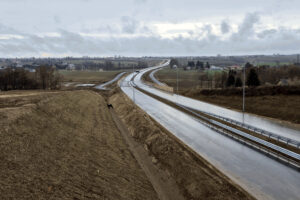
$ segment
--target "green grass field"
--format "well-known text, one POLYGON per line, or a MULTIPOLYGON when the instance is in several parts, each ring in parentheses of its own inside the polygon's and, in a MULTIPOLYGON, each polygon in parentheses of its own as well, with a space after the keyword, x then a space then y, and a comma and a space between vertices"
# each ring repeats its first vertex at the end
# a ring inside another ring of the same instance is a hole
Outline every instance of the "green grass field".
POLYGON ((64 76, 63 81, 66 82, 76 82, 93 83, 104 82, 108 81, 112 79, 118 74, 123 71, 74 71, 60 70, 59 73, 64 76))

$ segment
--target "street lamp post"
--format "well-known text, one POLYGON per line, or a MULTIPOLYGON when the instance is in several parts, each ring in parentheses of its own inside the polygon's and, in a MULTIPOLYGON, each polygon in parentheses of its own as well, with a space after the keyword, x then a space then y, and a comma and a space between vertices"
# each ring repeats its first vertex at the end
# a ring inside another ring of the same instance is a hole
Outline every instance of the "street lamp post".
POLYGON ((179 95, 178 90, 178 66, 176 66, 177 76, 177 95, 179 95))
POLYGON ((134 78, 134 66, 133 64, 133 68, 132 71, 133 69, 132 73, 133 75, 132 82, 133 96, 133 101, 135 104, 135 97, 134 84, 133 82, 134 78))
POLYGON ((245 111, 245 84, 246 80, 245 71, 246 64, 244 64, 243 71, 243 78, 244 76, 243 81, 243 108, 242 109, 244 113, 245 111))

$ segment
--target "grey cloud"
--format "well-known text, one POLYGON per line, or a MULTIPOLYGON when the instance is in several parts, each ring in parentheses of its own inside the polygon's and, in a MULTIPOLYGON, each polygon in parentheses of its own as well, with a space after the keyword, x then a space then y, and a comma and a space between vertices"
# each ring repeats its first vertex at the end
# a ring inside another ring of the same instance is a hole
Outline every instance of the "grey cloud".
POLYGON ((152 33, 152 31, 148 26, 144 25, 143 25, 138 21, 131 17, 127 16, 123 16, 121 19, 121 25, 122 25, 121 29, 123 33, 131 34, 142 33, 152 33))
POLYGON ((54 16, 54 18, 53 18, 55 23, 60 24, 61 22, 61 18, 58 16, 54 16))
POLYGON ((257 13, 247 13, 243 21, 239 27, 238 33, 237 33, 240 39, 243 39, 248 37, 254 34, 254 25, 259 22, 260 18, 259 14, 257 13))
POLYGON ((21 33, 17 30, 15 30, 15 29, 4 25, 0 23, 0 34, 19 34, 21 33))
MULTIPOLYGON (((170 39, 160 37, 159 35, 151 34, 147 37, 143 36, 139 36, 126 38, 122 37, 102 38, 84 37, 77 33, 59 29, 60 37, 52 37, 48 36, 42 37, 32 34, 23 34, 24 39, 12 38, 4 40, 0 40, 0 57, 33 56, 38 56, 42 53, 50 53, 57 56, 65 54, 76 56, 83 55, 99 56, 114 55, 118 54, 126 56, 142 56, 147 55, 151 56, 210 55, 216 55, 217 53, 226 54, 242 54, 287 53, 298 53, 300 44, 300 30, 288 28, 270 29, 266 29, 256 33, 254 29, 255 24, 259 22, 259 14, 248 14, 240 25, 238 31, 225 40, 212 33, 212 26, 208 24, 196 31, 190 33, 193 37, 185 38, 181 36, 170 39), (195 37, 198 35, 203 37, 195 37)), ((125 24, 129 25, 123 32, 132 33, 141 32, 144 26, 135 21, 133 26, 131 18, 125 18, 125 24)), ((5 33, 14 31, 8 27, 0 26, 0 30, 4 30, 5 33)))
POLYGON ((125 33, 133 34, 134 33, 138 30, 139 26, 139 23, 135 20, 130 17, 126 16, 124 16, 121 18, 122 24, 122 31, 125 33))
POLYGON ((12 57, 24 55, 25 51, 27 56, 38 55, 42 52, 53 53, 54 55, 67 54, 76 56, 77 55, 90 55, 94 56, 113 55, 118 54, 128 56, 136 55, 135 56, 151 55, 155 56, 182 55, 214 55, 218 53, 225 54, 247 54, 272 52, 281 53, 283 49, 286 52, 292 52, 297 51, 300 44, 300 39, 299 35, 296 31, 282 30, 275 33, 272 38, 268 37, 261 40, 250 39, 241 41, 227 40, 223 41, 213 35, 212 35, 200 40, 178 37, 171 39, 156 37, 146 37, 99 39, 83 37, 78 34, 62 30, 61 31, 61 37, 48 37, 28 36, 25 40, 17 39, 13 39, 2 41, 0 43, 0 56, 7 55, 12 57))
POLYGON ((135 3, 139 4, 143 4, 147 2, 147 0, 134 0, 135 3))
POLYGON ((221 26, 221 32, 224 34, 228 33, 231 29, 230 25, 225 21, 222 21, 221 26))
POLYGON ((261 39, 274 36, 277 32, 277 30, 275 29, 267 29, 269 30, 265 30, 257 34, 257 37, 261 39))

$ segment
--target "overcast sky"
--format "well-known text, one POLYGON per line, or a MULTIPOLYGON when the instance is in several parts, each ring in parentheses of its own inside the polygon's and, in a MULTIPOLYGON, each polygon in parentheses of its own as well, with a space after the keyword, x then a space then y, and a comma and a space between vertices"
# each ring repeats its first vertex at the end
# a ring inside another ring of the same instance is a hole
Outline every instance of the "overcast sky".
POLYGON ((271 54, 276 53, 287 54, 300 52, 300 0, 294 0, 203 0, 89 0, 0 0, 0 57, 27 57, 31 56, 40 57, 85 56, 179 56, 214 55, 271 54))

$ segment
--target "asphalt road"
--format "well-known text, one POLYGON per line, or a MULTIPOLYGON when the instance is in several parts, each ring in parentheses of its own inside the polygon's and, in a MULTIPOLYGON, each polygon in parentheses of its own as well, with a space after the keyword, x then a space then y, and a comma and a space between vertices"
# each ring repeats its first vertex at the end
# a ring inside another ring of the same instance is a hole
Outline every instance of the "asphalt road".
POLYGON ((120 73, 115 77, 111 80, 102 84, 95 86, 96 89, 102 90, 106 90, 106 86, 111 84, 115 82, 121 78, 123 74, 127 73, 126 72, 122 72, 120 73))
POLYGON ((149 76, 153 82, 159 85, 163 85, 161 86, 165 85, 165 84, 156 79, 154 75, 157 71, 161 70, 163 68, 159 68, 157 69, 152 71, 149 75, 149 76))
MULTIPOLYGON (((130 81, 134 74, 129 74, 120 84, 121 88, 140 108, 144 110, 153 118, 181 140, 219 169, 225 174, 252 194, 259 199, 300 199, 299 189, 300 187, 300 173, 292 168, 280 163, 273 159, 244 145, 218 133, 208 128, 192 117, 173 108, 133 88, 130 81)), ((135 77, 135 83, 144 89, 149 87, 141 84, 140 78, 144 70, 135 77)), ((177 96, 175 95, 173 97, 176 101, 177 96)))
POLYGON ((163 66, 157 66, 159 67, 154 67, 146 69, 142 71, 135 77, 134 82, 138 87, 142 88, 147 91, 161 97, 173 102, 180 104, 193 109, 210 113, 235 120, 246 124, 251 125, 276 134, 282 136, 295 140, 300 142, 300 130, 296 129, 288 124, 279 123, 276 121, 271 120, 266 118, 251 114, 239 112, 204 102, 186 97, 179 95, 164 92, 155 88, 146 85, 142 82, 141 78, 143 74, 150 70, 157 69, 155 68, 160 68, 163 66))

